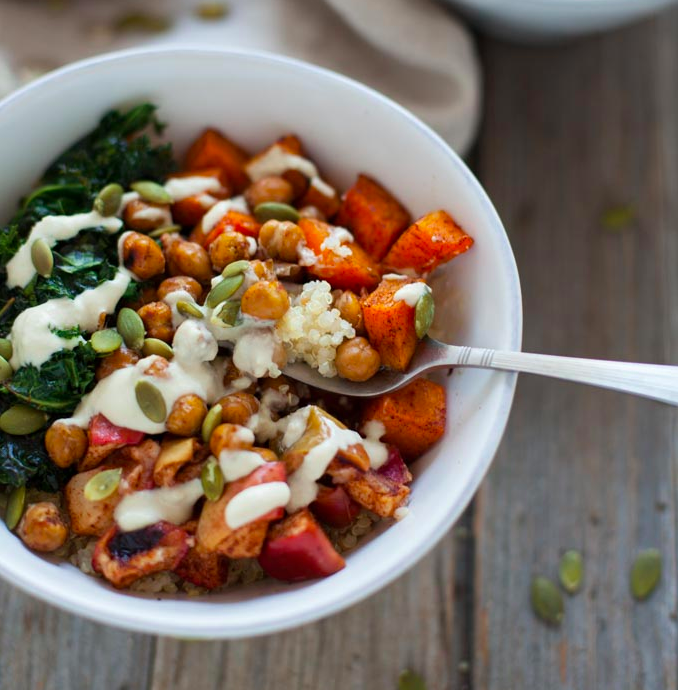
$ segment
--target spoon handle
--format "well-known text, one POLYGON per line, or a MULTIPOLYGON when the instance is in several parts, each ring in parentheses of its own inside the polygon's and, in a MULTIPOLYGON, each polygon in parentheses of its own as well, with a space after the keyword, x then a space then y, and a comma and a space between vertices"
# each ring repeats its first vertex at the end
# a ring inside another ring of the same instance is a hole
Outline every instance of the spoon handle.
POLYGON ((451 346, 449 356, 453 366, 482 368, 543 375, 564 380, 583 383, 642 396, 678 406, 678 366, 647 364, 585 359, 507 351, 497 351, 489 349, 451 346))

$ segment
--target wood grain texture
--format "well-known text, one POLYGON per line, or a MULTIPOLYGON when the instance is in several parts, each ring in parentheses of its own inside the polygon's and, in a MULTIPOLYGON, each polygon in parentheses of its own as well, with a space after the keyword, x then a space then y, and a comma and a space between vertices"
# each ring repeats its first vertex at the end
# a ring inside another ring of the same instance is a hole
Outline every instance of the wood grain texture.
MULTIPOLYGON (((676 629, 676 439, 678 412, 673 408, 619 394, 536 378, 522 377, 505 442, 476 502, 475 622, 474 683, 476 690, 500 688, 675 688, 678 641, 676 629), (529 602, 530 579, 538 573, 556 578, 559 558, 566 548, 579 548, 584 554, 586 570, 584 591, 567 599, 562 628, 550 629, 533 617, 529 602), (662 586, 643 604, 634 603, 629 593, 629 567, 636 552, 652 545, 664 553, 662 586)), ((487 80, 486 117, 479 146, 479 173, 511 235, 521 275, 525 310, 525 351, 661 363, 678 362, 678 149, 677 142, 678 16, 674 13, 613 34, 552 48, 520 48, 487 41, 484 45, 487 80), (638 217, 622 229, 610 230, 602 221, 606 210, 621 204, 634 206, 638 217)))

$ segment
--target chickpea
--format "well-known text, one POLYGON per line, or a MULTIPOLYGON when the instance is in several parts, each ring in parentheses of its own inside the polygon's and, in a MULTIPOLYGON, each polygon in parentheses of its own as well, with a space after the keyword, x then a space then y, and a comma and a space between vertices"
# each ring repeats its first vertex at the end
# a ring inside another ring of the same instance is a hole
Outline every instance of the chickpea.
POLYGON ((165 249, 168 271, 171 276, 189 276, 201 283, 209 283, 213 274, 209 256, 206 250, 199 244, 179 238, 175 238, 165 249))
POLYGON ((172 325, 172 312, 170 307, 163 302, 152 302, 140 308, 137 312, 144 324, 147 333, 147 337, 157 338, 170 344, 174 333, 172 325))
POLYGON ((115 351, 111 354, 99 360, 96 367, 96 380, 99 381, 105 378, 117 370, 125 367, 132 366, 138 362, 139 356, 135 351, 128 348, 123 344, 119 349, 115 351))
POLYGON ((123 220, 127 228, 148 232, 160 228, 168 226, 172 224, 172 217, 169 205, 152 203, 139 199, 134 199, 125 206, 123 213, 123 220))
POLYGON ((241 305, 241 312, 260 319, 273 320, 278 320, 286 313, 290 306, 289 297, 285 289, 279 281, 268 281, 260 280, 249 287, 242 296, 241 305))
POLYGON ((191 297, 197 302, 202 293, 202 288, 199 282, 190 276, 173 276, 162 281, 158 287, 157 292, 157 300, 163 300, 170 293, 178 291, 184 291, 191 295, 191 297))
POLYGON ((131 232, 124 238, 122 251, 124 264, 139 280, 147 280, 164 272, 165 268, 165 258, 159 246, 151 238, 136 232, 131 232))
POLYGON ((276 202, 289 204, 294 199, 294 189, 291 183, 282 177, 278 176, 268 176, 260 179, 252 184, 244 193, 245 198, 251 209, 255 208, 258 204, 266 202, 276 202))
POLYGON ((252 451, 260 455, 265 462, 275 462, 279 461, 278 455, 272 450, 268 448, 258 448, 252 448, 252 451))
POLYGON ((300 227, 291 221, 285 221, 269 220, 261 227, 259 235, 259 242, 271 258, 277 258, 283 261, 292 262, 297 262, 297 248, 304 240, 304 234, 300 227))
POLYGON ((46 449, 50 457, 55 464, 60 467, 65 468, 77 462, 85 455, 88 443, 86 432, 81 428, 77 426, 60 422, 55 422, 47 431, 45 437, 45 443, 46 449))
POLYGON ((327 218, 325 215, 317 206, 305 206, 298 210, 301 217, 314 219, 326 222, 327 218))
POLYGON ((218 458, 220 454, 223 450, 244 449, 248 449, 252 447, 251 432, 243 426, 228 423, 224 423, 216 427, 211 436, 209 444, 212 454, 218 458))
MULTIPOLYGON (((126 301, 123 305, 136 310, 142 306, 158 299, 156 287, 147 284, 141 291, 137 299, 130 301, 126 301)), ((99 330, 105 327, 105 323, 99 325, 99 330)), ((105 318, 108 315, 104 314, 105 318)))
POLYGON ((220 398, 218 402, 222 407, 222 421, 227 423, 245 425, 252 415, 259 411, 259 402, 256 397, 250 393, 239 391, 220 398))
POLYGON ((169 375, 167 371, 169 363, 164 357, 156 356, 150 364, 146 366, 144 373, 150 376, 160 378, 167 378, 169 375))
POLYGON ((265 394, 269 390, 274 390, 284 396, 293 395, 298 396, 299 392, 295 383, 295 382, 283 375, 276 378, 266 378, 261 383, 262 394, 265 394))
POLYGON ((364 333, 364 327, 362 307, 360 300, 356 294, 349 290, 344 290, 336 299, 333 306, 339 310, 341 317, 353 326, 357 333, 364 333))
POLYGON ((337 348, 335 364, 339 375, 351 381, 365 381, 375 375, 380 366, 381 362, 379 354, 364 337, 356 337, 345 341, 337 348))
POLYGON ((264 261, 258 260, 254 260, 250 262, 250 267, 259 280, 276 280, 275 266, 273 260, 269 259, 264 261))
POLYGON ((49 552, 60 548, 65 542, 68 536, 68 530, 61 517, 57 506, 50 502, 39 502, 28 506, 17 528, 17 534, 28 547, 37 551, 49 552))
POLYGON ((207 408, 206 403, 198 396, 193 394, 189 394, 181 397, 176 400, 166 421, 166 427, 168 431, 176 435, 186 437, 194 436, 198 434, 201 428, 202 423, 207 413, 207 408))
POLYGON ((225 231, 216 238, 209 246, 209 257, 214 270, 220 272, 229 264, 235 261, 243 259, 248 259, 250 255, 249 248, 249 243, 246 237, 241 233, 234 231, 225 231))
MULTIPOLYGON (((233 382, 237 380, 251 379, 247 375, 242 373, 233 363, 232 360, 228 359, 226 365, 225 372, 223 378, 223 383, 225 387, 232 386, 233 382)), ((249 385, 244 388, 239 388, 243 391, 253 393, 256 389, 256 381, 251 381, 249 385)))

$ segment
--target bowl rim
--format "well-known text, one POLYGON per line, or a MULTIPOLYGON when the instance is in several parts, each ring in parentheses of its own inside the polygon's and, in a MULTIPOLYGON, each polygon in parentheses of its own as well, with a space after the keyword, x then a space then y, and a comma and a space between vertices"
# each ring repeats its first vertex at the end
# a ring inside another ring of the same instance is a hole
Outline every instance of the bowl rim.
MULTIPOLYGON (((275 633, 318 620, 356 604, 394 581, 421 560, 445 535, 466 507, 479 487, 493 460, 507 424, 513 400, 517 378, 517 374, 505 374, 501 382, 501 397, 494 424, 485 437, 478 462, 459 497, 456 508, 444 514, 433 524, 429 522, 425 535, 403 554, 397 566, 387 572, 373 571, 366 576, 360 588, 331 597, 319 604, 314 601, 292 615, 273 617, 267 620, 233 624, 225 617, 194 621, 201 616, 192 615, 190 622, 175 614, 171 619, 159 616, 154 620, 130 606, 114 607, 90 597, 84 599, 75 588, 65 591, 36 571, 26 571, 12 565, 11 559, 0 559, 0 575, 6 582, 31 595, 60 609, 96 622, 135 632, 177 636, 192 639, 237 639, 275 633)), ((387 105, 394 114, 403 119, 445 151, 452 165, 456 167, 483 208, 491 231, 496 234, 501 250, 501 259, 511 278, 510 349, 520 350, 522 342, 522 302, 519 277, 515 260, 505 229, 485 190, 460 157, 437 133, 406 109, 374 89, 341 74, 297 59, 269 52, 188 45, 172 45, 136 48, 106 53, 68 64, 35 80, 0 100, 0 113, 43 85, 76 72, 87 71, 112 62, 134 61, 144 57, 171 56, 186 54, 210 56, 230 56, 240 59, 278 64, 343 84, 387 105)))

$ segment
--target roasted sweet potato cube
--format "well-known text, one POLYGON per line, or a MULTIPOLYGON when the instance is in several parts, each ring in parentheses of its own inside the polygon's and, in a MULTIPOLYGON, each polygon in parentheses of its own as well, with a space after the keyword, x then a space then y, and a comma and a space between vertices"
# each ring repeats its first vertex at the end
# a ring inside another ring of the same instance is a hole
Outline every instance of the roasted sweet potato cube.
POLYGON ((218 553, 204 551, 197 546, 190 548, 186 555, 180 562, 175 571, 181 578, 193 584, 210 590, 223 586, 227 582, 229 571, 229 559, 218 553))
POLYGON ((458 255, 468 250, 473 244, 473 240, 453 219, 447 212, 441 210, 430 213, 414 222, 398 239, 385 256, 383 265, 399 270, 410 269, 419 274, 429 273, 441 264, 449 261, 458 255))
POLYGON ((445 389, 438 384, 424 379, 417 379, 403 388, 368 401, 363 410, 362 421, 378 420, 385 426, 385 433, 381 440, 397 447, 408 462, 415 459, 424 453, 437 441, 441 438, 445 430, 446 420, 446 398, 445 389))
POLYGON ((336 221, 337 225, 347 227, 354 235, 358 243, 377 261, 382 261, 391 246, 411 222, 410 214, 391 193, 374 180, 365 175, 360 174, 355 184, 345 193, 336 221))
POLYGON ((247 153, 215 129, 206 129, 191 146, 186 154, 185 167, 188 171, 192 171, 210 168, 218 168, 223 172, 230 186, 235 193, 239 193, 247 187, 250 182, 244 167, 248 159, 247 153))
POLYGON ((375 290, 362 301, 364 325, 371 345, 378 351, 384 366, 400 371, 406 370, 415 352, 418 342, 415 326, 415 308, 402 299, 394 300, 396 293, 407 284, 418 282, 413 279, 398 280, 394 279, 384 279, 375 290))
POLYGON ((185 227, 191 227, 199 223, 205 213, 214 204, 216 200, 228 198, 231 194, 230 184, 226 175, 222 169, 218 168, 207 168, 209 169, 186 171, 172 174, 170 178, 201 177, 214 178, 219 180, 221 187, 208 192, 192 195, 174 202, 171 209, 174 222, 185 227))
POLYGON ((347 483, 345 487, 351 498, 364 507, 382 517, 392 517, 397 509, 405 504, 410 493, 410 489, 407 485, 394 482, 378 474, 375 470, 370 470, 362 476, 347 483))
POLYGON ((339 210, 341 204, 338 193, 333 190, 333 194, 328 196, 315 185, 311 183, 296 204, 301 208, 308 206, 312 206, 318 209, 327 218, 331 218, 336 215, 339 210))
POLYGON ((237 232, 246 236, 256 238, 258 237, 261 226, 253 216, 232 209, 227 212, 225 216, 218 221, 209 233, 207 233, 202 241, 203 247, 208 248, 223 232, 237 232))

